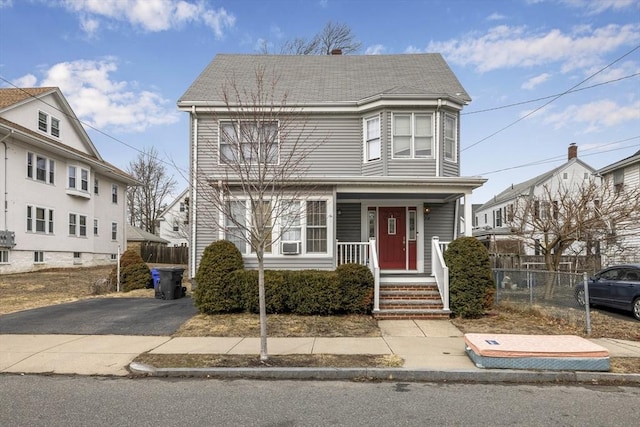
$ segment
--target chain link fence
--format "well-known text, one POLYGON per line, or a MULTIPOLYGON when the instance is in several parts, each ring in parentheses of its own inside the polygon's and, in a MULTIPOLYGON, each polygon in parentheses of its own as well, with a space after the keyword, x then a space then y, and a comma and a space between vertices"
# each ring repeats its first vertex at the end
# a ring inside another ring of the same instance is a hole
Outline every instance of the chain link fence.
POLYGON ((563 320, 576 326, 588 333, 591 331, 590 316, 588 305, 583 305, 584 295, 578 295, 580 289, 584 289, 585 274, 534 270, 493 269, 494 278, 496 285, 496 303, 508 303, 523 306, 537 307, 546 315, 563 320))

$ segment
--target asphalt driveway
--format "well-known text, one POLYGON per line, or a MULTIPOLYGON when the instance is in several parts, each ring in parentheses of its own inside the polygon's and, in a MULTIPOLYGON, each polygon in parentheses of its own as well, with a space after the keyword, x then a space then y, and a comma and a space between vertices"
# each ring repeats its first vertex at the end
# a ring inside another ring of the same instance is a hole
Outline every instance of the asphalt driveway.
POLYGON ((164 300, 148 298, 96 298, 32 309, 0 316, 0 334, 56 334, 89 335, 130 335, 163 336, 171 335, 186 321, 198 313, 190 297, 171 300, 164 300))

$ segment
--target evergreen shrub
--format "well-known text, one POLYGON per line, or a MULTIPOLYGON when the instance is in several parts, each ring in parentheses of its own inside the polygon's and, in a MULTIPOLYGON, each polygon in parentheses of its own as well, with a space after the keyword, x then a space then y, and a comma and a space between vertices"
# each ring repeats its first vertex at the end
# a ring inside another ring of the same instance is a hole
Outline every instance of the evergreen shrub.
POLYGON ((227 276, 234 271, 243 269, 244 265, 241 254, 234 244, 226 240, 219 240, 206 247, 203 253, 195 278, 197 286, 194 292, 194 303, 200 312, 208 314, 237 311, 242 310, 241 289, 228 285, 227 276))
POLYGON ((341 311, 348 313, 361 314, 370 313, 373 307, 374 289, 374 278, 370 270, 367 266, 353 263, 339 265, 336 271, 338 279, 341 296, 341 311))

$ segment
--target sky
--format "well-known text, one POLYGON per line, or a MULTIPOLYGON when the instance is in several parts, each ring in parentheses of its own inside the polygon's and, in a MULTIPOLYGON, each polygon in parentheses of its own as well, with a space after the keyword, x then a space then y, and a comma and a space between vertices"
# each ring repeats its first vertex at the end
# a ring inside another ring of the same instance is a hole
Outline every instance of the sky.
POLYGON ((59 86, 105 161, 124 169, 143 151, 154 147, 178 184, 176 195, 188 186, 188 114, 177 111, 176 102, 217 53, 259 54, 263 46, 276 54, 284 43, 297 37, 310 38, 330 21, 347 24, 362 46, 358 54, 441 53, 473 100, 461 113, 461 176, 485 176, 489 181, 472 195, 472 203, 484 203, 509 186, 526 180, 566 162, 569 143, 578 144, 578 157, 597 170, 640 151, 640 0, 340 0, 0 0, 0 87, 59 86))

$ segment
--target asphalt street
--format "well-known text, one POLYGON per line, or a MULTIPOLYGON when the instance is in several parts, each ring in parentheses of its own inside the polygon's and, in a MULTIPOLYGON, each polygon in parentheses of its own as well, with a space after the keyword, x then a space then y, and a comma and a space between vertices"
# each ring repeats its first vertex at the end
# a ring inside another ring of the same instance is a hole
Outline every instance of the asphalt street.
POLYGON ((187 320, 198 313, 190 297, 171 300, 144 298, 95 298, 23 311, 0 316, 0 334, 60 334, 83 335, 125 335, 170 336, 187 320))

